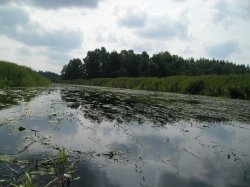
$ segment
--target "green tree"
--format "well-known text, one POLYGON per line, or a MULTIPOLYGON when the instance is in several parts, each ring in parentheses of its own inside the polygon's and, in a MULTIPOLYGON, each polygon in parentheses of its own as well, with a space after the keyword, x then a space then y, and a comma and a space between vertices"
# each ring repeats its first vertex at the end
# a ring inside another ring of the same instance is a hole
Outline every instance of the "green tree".
POLYGON ((147 76, 149 75, 148 71, 149 61, 149 59, 150 61, 149 56, 146 51, 143 51, 142 54, 139 54, 139 63, 138 72, 139 76, 147 76))
POLYGON ((83 77, 83 68, 82 61, 79 59, 72 59, 74 60, 70 60, 68 64, 64 66, 61 72, 62 78, 67 80, 80 79, 83 77))
MULTIPOLYGON (((107 52, 103 46, 101 49, 96 49, 93 51, 89 51, 86 56, 83 60, 83 65, 79 59, 73 59, 69 64, 64 66, 62 72, 62 77, 65 79, 88 78, 111 77, 128 77, 149 76, 153 76, 162 77, 176 75, 199 75, 216 74, 220 75, 225 74, 241 74, 250 73, 250 68, 246 66, 242 65, 236 65, 230 62, 222 60, 208 59, 202 58, 194 60, 194 58, 184 59, 177 55, 171 55, 168 51, 156 53, 151 58, 145 51, 140 54, 135 54, 134 50, 123 50, 119 53, 115 51, 110 52, 112 53, 107 52)), ((18 77, 12 78, 18 80, 18 77)))
POLYGON ((107 76, 112 78, 115 77, 119 76, 121 67, 119 54, 115 51, 112 51, 109 56, 109 58, 108 63, 106 67, 107 71, 107 76))
POLYGON ((100 77, 101 68, 100 70, 101 65, 98 54, 98 51, 96 50, 94 51, 90 51, 88 52, 86 57, 83 59, 85 67, 86 78, 96 78, 100 77))
POLYGON ((94 51, 90 51, 88 52, 86 57, 83 59, 84 63, 84 70, 86 78, 91 78, 106 77, 108 73, 108 68, 107 70, 109 54, 103 46, 101 49, 95 49, 94 51))

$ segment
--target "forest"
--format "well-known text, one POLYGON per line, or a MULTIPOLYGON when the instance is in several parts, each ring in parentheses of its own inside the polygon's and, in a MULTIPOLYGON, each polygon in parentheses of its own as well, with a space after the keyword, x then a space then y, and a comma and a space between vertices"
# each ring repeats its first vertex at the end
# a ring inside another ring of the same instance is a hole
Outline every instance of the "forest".
POLYGON ((194 58, 185 59, 180 56, 171 54, 167 51, 154 54, 150 57, 148 53, 145 51, 141 53, 137 54, 132 50, 122 50, 118 53, 117 51, 108 52, 104 47, 92 51, 88 51, 86 57, 82 60, 78 58, 70 60, 68 64, 64 65, 61 74, 61 78, 65 80, 81 79, 104 78, 129 77, 164 77, 178 75, 215 75, 238 74, 245 74, 250 73, 250 66, 238 65, 231 62, 221 60, 200 58, 195 60, 194 58))

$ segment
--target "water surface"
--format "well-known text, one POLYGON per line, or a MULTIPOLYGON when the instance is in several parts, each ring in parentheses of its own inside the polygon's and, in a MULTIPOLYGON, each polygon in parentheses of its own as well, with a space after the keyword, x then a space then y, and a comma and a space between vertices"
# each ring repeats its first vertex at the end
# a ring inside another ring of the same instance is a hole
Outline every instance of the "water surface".
MULTIPOLYGON (((2 102, 0 113, 0 181, 11 178, 22 179, 24 171, 29 171, 34 184, 38 186, 44 186, 55 178, 53 172, 49 173, 41 162, 56 155, 60 148, 64 147, 69 157, 67 169, 72 163, 76 163, 75 170, 71 174, 72 178, 70 186, 124 186, 153 186, 157 187, 166 186, 230 186, 250 186, 250 149, 249 145, 250 139, 250 101, 245 101, 199 96, 195 96, 154 92, 75 86, 56 85, 48 89, 37 90, 31 89, 26 93, 36 93, 25 100, 20 97, 20 91, 16 94, 19 98, 18 102, 6 104, 2 102)), ((49 186, 62 186, 57 181, 49 186)), ((0 94, 6 95, 6 91, 1 91, 0 94)))

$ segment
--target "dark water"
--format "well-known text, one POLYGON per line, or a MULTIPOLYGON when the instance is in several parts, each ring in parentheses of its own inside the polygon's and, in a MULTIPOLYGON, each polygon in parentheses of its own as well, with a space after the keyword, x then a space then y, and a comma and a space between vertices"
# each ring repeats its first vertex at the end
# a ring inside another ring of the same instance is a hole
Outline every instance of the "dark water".
MULTIPOLYGON (((55 174, 44 165, 43 161, 57 155, 60 148, 64 147, 69 157, 65 172, 66 174, 71 165, 75 164, 75 171, 69 174, 72 176, 70 186, 76 187, 89 186, 147 186, 152 187, 199 186, 218 186, 222 187, 239 186, 250 186, 250 101, 245 101, 164 93, 111 89, 58 85, 46 90, 24 90, 25 93, 35 93, 35 97, 24 100, 17 91, 19 99, 12 107, 2 101, 0 113, 0 179, 2 186, 6 186, 6 181, 12 177, 21 182, 25 171, 29 172, 34 184, 38 186, 44 186, 55 178, 55 174)), ((48 186, 61 186, 60 182, 56 181, 48 186)), ((1 91, 0 95, 6 95, 6 91, 1 91)))

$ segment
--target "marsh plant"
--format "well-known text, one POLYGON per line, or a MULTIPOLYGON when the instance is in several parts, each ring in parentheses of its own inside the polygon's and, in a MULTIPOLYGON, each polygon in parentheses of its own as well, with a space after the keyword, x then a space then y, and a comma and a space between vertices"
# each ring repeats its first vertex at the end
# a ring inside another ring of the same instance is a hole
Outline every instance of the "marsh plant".
POLYGON ((28 172, 25 172, 24 179, 24 187, 33 187, 32 181, 31 177, 28 172))
MULTIPOLYGON (((40 175, 50 175, 54 176, 54 179, 48 182, 44 187, 49 187, 55 184, 58 186, 64 187, 69 186, 72 180, 72 178, 71 174, 76 171, 75 166, 77 162, 77 161, 72 162, 74 163, 69 164, 69 156, 65 148, 60 148, 56 156, 51 158, 40 161, 40 165, 36 163, 35 169, 36 167, 36 170, 25 171, 23 175, 21 171, 20 173, 17 170, 16 174, 20 174, 20 177, 16 178, 12 178, 1 180, 0 181, 0 187, 2 184, 9 187, 32 187, 36 186, 32 181, 32 176, 36 177, 40 175)), ((80 177, 77 178, 73 180, 76 180, 80 177)))
POLYGON ((46 185, 45 187, 47 187, 51 186, 51 184, 60 182, 58 183, 61 183, 57 185, 61 185, 59 186, 64 187, 69 186, 72 180, 76 180, 80 178, 79 177, 74 179, 72 178, 71 174, 75 172, 76 171, 75 167, 75 163, 76 165, 77 161, 72 162, 74 163, 69 164, 69 156, 65 148, 61 148, 58 153, 56 157, 48 160, 51 161, 52 159, 52 163, 54 174, 55 174, 55 178, 46 185))
POLYGON ((198 75, 194 76, 188 75, 183 75, 164 77, 130 77, 108 78, 100 78, 76 80, 65 80, 61 83, 75 84, 95 86, 112 87, 117 88, 121 88, 141 90, 147 90, 167 92, 173 92, 178 93, 198 95, 215 96, 231 98, 236 99, 241 99, 250 100, 250 74, 236 75, 198 75))
POLYGON ((9 187, 34 187, 33 182, 32 184, 32 179, 28 171, 27 171, 19 178, 23 179, 21 181, 18 179, 13 178, 13 179, 2 180, 0 181, 0 185, 2 184, 9 187))
POLYGON ((0 88, 7 87, 28 87, 45 86, 49 86, 50 84, 50 80, 46 78, 30 68, 23 66, 18 65, 10 62, 2 61, 0 59, 0 88))
POLYGON ((65 171, 66 165, 68 161, 68 156, 66 152, 65 148, 61 148, 58 153, 54 163, 55 171, 56 176, 60 178, 62 186, 62 187, 67 186, 67 185, 70 181, 67 180, 67 175, 65 175, 65 171))

